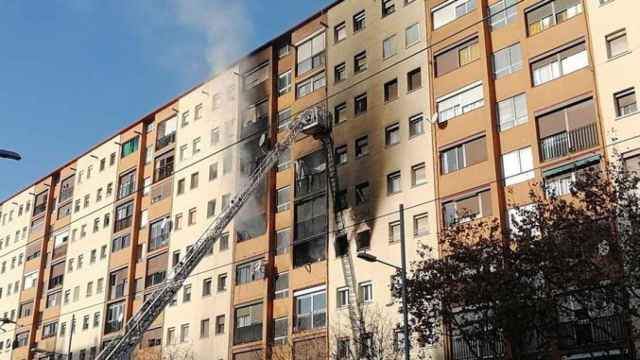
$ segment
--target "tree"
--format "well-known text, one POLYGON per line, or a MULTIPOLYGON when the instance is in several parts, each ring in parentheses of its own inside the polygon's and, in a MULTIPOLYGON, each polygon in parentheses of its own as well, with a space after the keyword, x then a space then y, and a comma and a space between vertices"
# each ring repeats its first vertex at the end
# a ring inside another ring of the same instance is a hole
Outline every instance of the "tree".
POLYGON ((190 347, 182 346, 174 346, 164 347, 157 346, 153 347, 148 347, 142 348, 137 350, 135 354, 135 359, 142 360, 195 360, 196 358, 193 351, 190 347))
MULTIPOLYGON (((640 178, 615 164, 603 170, 593 167, 576 170, 576 179, 570 186, 570 196, 558 196, 552 187, 533 185, 529 193, 531 205, 515 206, 509 224, 501 224, 495 219, 477 220, 455 224, 444 229, 439 239, 439 257, 434 256, 435 249, 424 247, 419 251, 419 261, 413 262, 408 281, 408 305, 412 319, 411 326, 420 344, 436 344, 447 338, 448 349, 459 358, 504 357, 517 358, 579 351, 593 354, 620 353, 631 357, 634 352, 633 340, 638 336, 640 293, 640 199, 637 191, 640 178)), ((396 277, 395 296, 400 297, 399 284, 396 277)))

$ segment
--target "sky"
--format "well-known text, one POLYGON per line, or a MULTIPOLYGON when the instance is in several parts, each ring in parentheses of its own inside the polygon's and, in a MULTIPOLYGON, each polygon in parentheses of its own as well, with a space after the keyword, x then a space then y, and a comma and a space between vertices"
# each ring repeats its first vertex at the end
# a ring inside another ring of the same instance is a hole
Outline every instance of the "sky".
POLYGON ((334 0, 64 0, 35 1, 3 0, 0 4, 0 108, 0 148, 19 152, 24 159, 17 161, 0 159, 0 202, 87 150, 92 146, 201 81, 205 80, 219 68, 230 63, 329 4, 334 0))

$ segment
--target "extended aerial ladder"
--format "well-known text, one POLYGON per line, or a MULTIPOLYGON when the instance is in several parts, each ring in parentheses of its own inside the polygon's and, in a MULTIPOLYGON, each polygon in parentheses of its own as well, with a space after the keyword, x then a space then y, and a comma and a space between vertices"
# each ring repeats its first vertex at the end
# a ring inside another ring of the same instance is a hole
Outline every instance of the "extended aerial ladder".
MULTIPOLYGON (((253 171, 244 188, 232 199, 228 205, 205 231, 186 254, 185 259, 176 265, 173 271, 142 305, 135 315, 126 323, 123 335, 108 343, 98 355, 96 360, 121 360, 128 359, 136 345, 142 338, 143 334, 172 300, 187 278, 211 248, 256 189, 261 181, 277 162, 280 155, 288 149, 302 133, 324 138, 331 135, 328 129, 329 120, 324 111, 318 108, 313 108, 307 110, 291 123, 288 134, 284 140, 275 144, 253 171)), ((333 153, 332 146, 327 152, 333 153)))

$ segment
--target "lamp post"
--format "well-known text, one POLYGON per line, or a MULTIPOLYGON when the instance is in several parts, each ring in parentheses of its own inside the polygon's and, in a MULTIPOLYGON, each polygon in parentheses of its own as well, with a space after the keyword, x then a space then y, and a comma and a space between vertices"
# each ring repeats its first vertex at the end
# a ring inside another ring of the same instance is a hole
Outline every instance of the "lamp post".
POLYGON ((17 161, 22 159, 21 155, 16 152, 11 151, 7 150, 0 149, 0 158, 15 160, 17 161))
POLYGON ((406 275, 406 253, 405 242, 404 219, 404 208, 401 203, 399 207, 400 225, 400 236, 401 258, 401 266, 397 266, 388 262, 379 259, 374 255, 364 252, 357 253, 357 257, 368 262, 375 263, 380 263, 393 268, 401 273, 401 281, 403 318, 404 346, 404 360, 410 360, 410 341, 408 323, 407 293, 406 282, 407 284, 406 275))

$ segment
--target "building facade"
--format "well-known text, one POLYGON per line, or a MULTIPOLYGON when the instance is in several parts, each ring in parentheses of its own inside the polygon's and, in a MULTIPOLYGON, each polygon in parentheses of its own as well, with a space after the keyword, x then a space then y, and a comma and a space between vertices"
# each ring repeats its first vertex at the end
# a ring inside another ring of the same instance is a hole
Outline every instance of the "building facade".
MULTIPOLYGON (((312 136, 300 136, 274 168, 163 313, 146 332, 134 355, 138 358, 287 359, 341 358, 381 343, 387 359, 401 358, 402 340, 400 306, 390 293, 393 268, 359 259, 356 254, 364 250, 391 264, 400 264, 400 204, 404 205, 407 261, 417 260, 419 247, 429 246, 438 257, 437 235, 453 222, 495 217, 506 227, 514 204, 527 205, 529 187, 542 181, 563 195, 580 168, 608 162, 620 153, 627 159, 640 157, 633 70, 634 44, 633 0, 339 0, 278 36, 203 83, 167 102, 76 158, 0 203, 0 316, 7 321, 0 333, 0 359, 27 359, 72 353, 72 359, 93 359, 102 346, 121 334, 125 323, 183 259, 191 245, 243 187, 271 145, 287 136, 289 124, 307 109, 318 108, 331 119, 330 144, 312 136), (333 158, 338 177, 329 175, 333 158), (353 332, 354 320, 363 327, 353 332)), ((415 357, 462 359, 469 354, 457 339, 445 339, 439 347, 413 350, 415 357)), ((560 355, 575 356, 577 350, 566 347, 560 355)))

